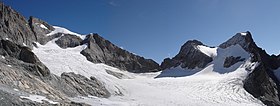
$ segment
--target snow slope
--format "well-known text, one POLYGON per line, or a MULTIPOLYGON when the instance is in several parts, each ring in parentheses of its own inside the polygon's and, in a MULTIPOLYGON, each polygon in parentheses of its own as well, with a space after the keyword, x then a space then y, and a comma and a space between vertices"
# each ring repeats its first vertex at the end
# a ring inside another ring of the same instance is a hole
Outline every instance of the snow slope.
MULTIPOLYGON (((63 49, 56 45, 55 39, 44 45, 37 44, 39 48, 34 48, 33 51, 44 64, 50 69, 51 73, 59 76, 64 72, 72 72, 83 75, 87 77, 93 76, 104 83, 109 92, 113 94, 110 98, 100 98, 92 96, 69 98, 72 100, 78 102, 84 102, 96 106, 147 106, 187 106, 185 105, 194 106, 207 106, 211 105, 220 106, 256 106, 263 105, 262 102, 250 95, 243 87, 243 81, 250 72, 249 70, 254 68, 258 64, 250 62, 249 54, 240 47, 236 45, 225 49, 217 48, 216 51, 217 54, 213 56, 214 61, 208 64, 205 69, 186 70, 179 68, 174 68, 169 70, 165 70, 161 72, 138 74, 131 73, 103 64, 95 64, 87 61, 85 57, 79 53, 87 46, 85 45, 80 46, 73 48, 63 49), (236 64, 228 68, 223 68, 222 64, 227 56, 240 56, 246 59, 246 61, 236 63, 236 64), (110 70, 116 72, 129 76, 124 79, 119 79, 107 73, 106 70, 110 70), (172 77, 172 74, 181 74, 185 71, 195 71, 179 77, 172 77), (162 75, 165 74, 165 77, 155 78, 158 76, 162 75), (120 92, 124 95, 120 96, 120 92), (169 73, 171 77, 168 77, 169 73)), ((208 50, 208 48, 201 47, 205 50, 208 50)))

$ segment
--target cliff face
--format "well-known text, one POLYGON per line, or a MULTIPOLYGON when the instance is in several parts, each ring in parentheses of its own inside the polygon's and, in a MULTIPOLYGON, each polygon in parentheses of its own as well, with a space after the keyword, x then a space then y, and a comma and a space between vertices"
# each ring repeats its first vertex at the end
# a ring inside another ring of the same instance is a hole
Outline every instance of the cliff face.
POLYGON ((21 45, 25 44, 26 45, 31 46, 32 42, 35 41, 36 41, 36 37, 30 28, 28 23, 22 15, 18 13, 10 7, 6 6, 2 3, 0 3, 0 18, 1 16, 0 25, 0 32, 1 36, 0 37, 2 39, 8 39, 16 43, 21 45))
POLYGON ((87 44, 87 48, 80 52, 88 59, 86 60, 88 60, 95 63, 104 63, 109 65, 115 67, 132 72, 140 73, 141 72, 150 72, 159 71, 159 65, 154 61, 150 59, 146 59, 142 57, 138 56, 120 48, 111 43, 110 41, 106 40, 97 34, 89 34, 82 43, 83 44, 87 44))

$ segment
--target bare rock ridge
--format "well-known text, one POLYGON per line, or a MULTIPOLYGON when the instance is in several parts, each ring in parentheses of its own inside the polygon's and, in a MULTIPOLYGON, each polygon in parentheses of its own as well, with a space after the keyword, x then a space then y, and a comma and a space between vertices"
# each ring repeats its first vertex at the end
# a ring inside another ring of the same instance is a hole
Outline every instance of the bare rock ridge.
POLYGON ((181 48, 178 54, 174 57, 172 59, 168 58, 164 59, 164 60, 161 65, 161 69, 166 69, 168 68, 180 66, 180 67, 185 68, 193 69, 197 67, 199 68, 203 68, 204 67, 213 60, 212 58, 203 53, 199 50, 197 48, 198 45, 205 45, 201 42, 196 40, 189 40, 191 41, 187 41, 181 48))
POLYGON ((159 65, 154 61, 150 59, 146 59, 142 57, 136 55, 120 48, 111 43, 110 41, 106 40, 97 34, 90 34, 88 35, 87 35, 85 40, 81 43, 83 44, 87 44, 88 45, 87 48, 80 52, 88 59, 86 60, 88 60, 95 63, 104 63, 109 65, 115 67, 132 72, 137 72, 135 73, 144 72, 148 72, 159 71, 159 65))

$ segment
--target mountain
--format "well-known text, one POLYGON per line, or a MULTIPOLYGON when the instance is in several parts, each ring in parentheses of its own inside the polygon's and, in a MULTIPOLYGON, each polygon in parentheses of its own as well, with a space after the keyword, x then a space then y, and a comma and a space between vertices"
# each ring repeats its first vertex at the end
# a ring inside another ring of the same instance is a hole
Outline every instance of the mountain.
POLYGON ((216 70, 216 71, 220 72, 220 70, 226 70, 224 68, 229 68, 238 63, 239 62, 243 62, 247 59, 242 57, 240 53, 235 53, 236 51, 227 51, 229 55, 224 57, 224 59, 218 60, 223 62, 218 63, 214 62, 219 58, 215 58, 215 56, 219 55, 219 49, 226 49, 231 48, 236 45, 239 46, 249 54, 250 54, 250 61, 259 63, 255 68, 251 69, 247 69, 250 73, 244 81, 244 85, 245 90, 252 94, 255 97, 261 100, 264 104, 269 105, 280 105, 279 98, 279 75, 277 70, 280 66, 279 55, 277 56, 273 55, 269 55, 263 50, 256 45, 252 37, 251 33, 247 31, 247 32, 238 33, 231 38, 225 42, 218 46, 218 50, 215 48, 208 47, 200 42, 195 40, 187 41, 181 48, 181 49, 177 55, 171 59, 166 57, 160 66, 164 69, 166 69, 174 67, 178 67, 191 69, 198 68, 204 68, 214 63, 216 65, 221 63, 223 67, 216 70), (215 52, 216 49, 217 55, 215 52), (231 54, 237 55, 235 56, 231 54))
POLYGON ((254 41, 250 32, 244 32, 238 33, 228 40, 217 47, 210 47, 197 40, 191 40, 186 42, 181 48, 178 54, 172 58, 166 58, 160 65, 151 59, 147 59, 129 52, 115 45, 99 35, 95 33, 84 35, 79 34, 62 27, 57 26, 53 26, 42 20, 31 16, 28 20, 10 7, 0 3, 1 8, 0 35, 0 105, 33 106, 47 106, 51 105, 66 106, 85 106, 89 105, 106 106, 118 105, 120 106, 127 105, 131 106, 142 105, 148 106, 163 105, 231 105, 261 106, 264 105, 275 106, 280 105, 279 97, 280 63, 280 55, 268 55, 265 51, 258 47, 254 41))

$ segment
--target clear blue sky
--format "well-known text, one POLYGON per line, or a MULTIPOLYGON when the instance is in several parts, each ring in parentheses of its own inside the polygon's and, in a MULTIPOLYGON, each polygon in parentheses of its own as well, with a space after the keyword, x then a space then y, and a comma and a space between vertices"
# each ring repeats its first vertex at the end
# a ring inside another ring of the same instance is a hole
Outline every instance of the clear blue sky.
POLYGON ((197 39, 205 43, 206 45, 215 46, 223 42, 228 39, 236 33, 249 30, 253 35, 254 40, 256 41, 257 45, 265 49, 269 53, 278 54, 280 49, 280 0, 35 0, 28 0, 1 0, 5 3, 11 6, 26 17, 33 16, 40 18, 51 24, 65 27, 75 32, 86 34, 93 32, 98 33, 115 44, 129 51, 145 57, 153 59, 160 63, 166 57, 173 57, 178 53, 180 46, 188 40, 193 39, 197 39))

